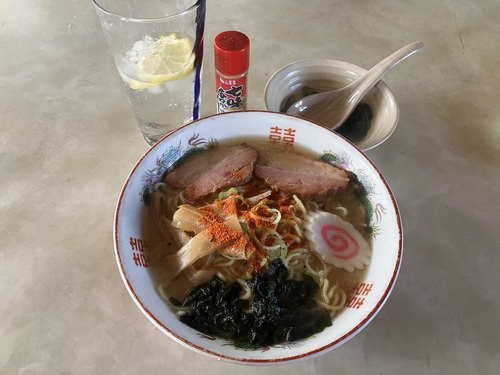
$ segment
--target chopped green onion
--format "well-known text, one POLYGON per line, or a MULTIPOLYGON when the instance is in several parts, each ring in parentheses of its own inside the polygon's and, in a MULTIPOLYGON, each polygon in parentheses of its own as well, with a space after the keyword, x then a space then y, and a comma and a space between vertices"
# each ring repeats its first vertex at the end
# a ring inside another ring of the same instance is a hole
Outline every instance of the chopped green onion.
POLYGON ((235 188, 233 187, 228 190, 223 192, 221 192, 219 193, 218 198, 219 201, 229 198, 230 196, 234 194, 238 194, 238 190, 235 188))

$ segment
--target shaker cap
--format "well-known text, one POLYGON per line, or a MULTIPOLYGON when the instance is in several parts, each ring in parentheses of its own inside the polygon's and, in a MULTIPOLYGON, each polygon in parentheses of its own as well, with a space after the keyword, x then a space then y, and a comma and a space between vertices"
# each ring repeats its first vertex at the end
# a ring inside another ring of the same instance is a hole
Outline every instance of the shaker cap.
POLYGON ((250 59, 250 39, 244 34, 237 31, 226 31, 217 35, 214 41, 215 68, 223 74, 230 75, 237 75, 242 74, 248 70, 250 59))

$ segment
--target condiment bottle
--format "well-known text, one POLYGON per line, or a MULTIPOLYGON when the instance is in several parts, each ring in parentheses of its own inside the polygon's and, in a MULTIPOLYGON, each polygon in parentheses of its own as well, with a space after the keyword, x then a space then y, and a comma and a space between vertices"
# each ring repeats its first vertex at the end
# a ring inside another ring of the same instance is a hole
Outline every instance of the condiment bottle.
POLYGON ((216 82, 217 104, 217 113, 224 113, 228 112, 246 110, 247 104, 247 76, 249 67, 250 47, 250 39, 244 34, 237 31, 226 31, 217 35, 214 41, 214 49, 216 82))

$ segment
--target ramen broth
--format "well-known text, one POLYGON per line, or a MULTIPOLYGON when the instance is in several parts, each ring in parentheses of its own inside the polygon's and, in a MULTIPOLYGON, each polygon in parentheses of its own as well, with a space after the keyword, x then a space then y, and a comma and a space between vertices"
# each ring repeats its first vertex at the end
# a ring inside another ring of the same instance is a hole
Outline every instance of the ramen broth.
MULTIPOLYGON (((178 251, 179 247, 172 238, 165 238, 149 245, 148 252, 150 266, 155 282, 158 286, 160 295, 167 300, 171 297, 179 301, 184 300, 188 292, 195 286, 183 272, 173 280, 167 273, 168 268, 162 260, 178 251)), ((353 188, 349 188, 345 194, 328 198, 315 204, 321 210, 328 211, 340 216, 346 221, 350 222, 355 228, 371 246, 371 237, 366 228, 366 212, 353 188)), ((352 272, 332 266, 327 278, 329 285, 337 285, 338 289, 336 293, 342 290, 344 305, 351 292, 355 289, 362 279, 366 268, 362 270, 356 269, 352 272)), ((293 154, 298 152, 292 147, 277 147, 273 144, 258 142, 247 141, 248 145, 257 150, 259 161, 275 157, 278 153, 281 158, 288 153, 293 154)), ((234 271, 227 275, 221 264, 227 263, 228 259, 216 252, 209 259, 205 258, 197 261, 194 266, 198 268, 205 264, 206 269, 222 274, 228 284, 238 279, 234 271)), ((236 260, 239 265, 233 268, 241 271, 241 278, 244 280, 249 278, 248 270, 249 260, 236 260)), ((310 267, 315 270, 326 266, 319 256, 310 256, 310 267)), ((219 191, 212 196, 206 199, 198 206, 214 202, 217 198, 219 191)), ((315 299, 321 300, 321 285, 315 299)), ((180 191, 169 190, 168 194, 180 194, 180 191)), ((155 238, 162 238, 157 229, 155 228, 156 233, 155 238)), ((305 207, 309 207, 309 202, 304 202, 305 207)), ((297 269, 306 267, 299 264, 297 269)), ((309 248, 306 241, 304 247, 309 248)), ((259 187, 262 191, 262 181, 259 187)), ((253 184, 258 183, 252 179, 253 184)), ((170 211, 169 215, 174 214, 170 211)), ((171 215, 168 219, 172 219, 171 215)))

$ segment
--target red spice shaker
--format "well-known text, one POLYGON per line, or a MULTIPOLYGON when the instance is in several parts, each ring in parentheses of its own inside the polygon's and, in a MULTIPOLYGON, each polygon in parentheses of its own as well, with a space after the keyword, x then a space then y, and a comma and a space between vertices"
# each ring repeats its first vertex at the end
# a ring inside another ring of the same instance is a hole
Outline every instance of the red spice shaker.
POLYGON ((216 82, 217 104, 217 113, 224 113, 228 112, 246 110, 247 84, 247 76, 249 67, 250 47, 250 39, 244 34, 237 31, 226 31, 217 35, 214 41, 214 49, 216 82))

